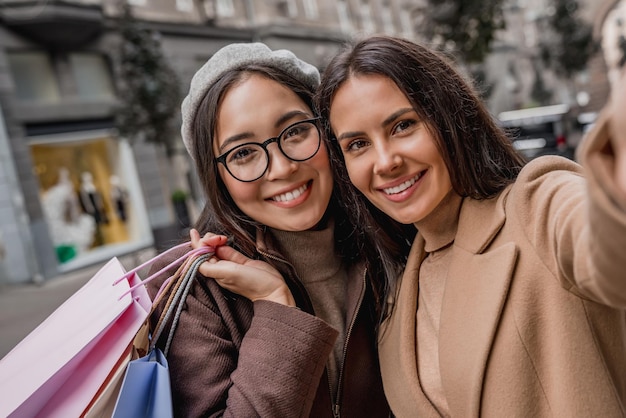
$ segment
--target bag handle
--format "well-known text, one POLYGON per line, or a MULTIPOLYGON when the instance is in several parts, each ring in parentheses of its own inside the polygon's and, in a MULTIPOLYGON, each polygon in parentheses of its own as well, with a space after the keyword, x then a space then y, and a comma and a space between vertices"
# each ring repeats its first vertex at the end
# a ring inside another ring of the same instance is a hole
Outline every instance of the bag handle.
MULTIPOLYGON (((205 246, 188 252, 144 280, 133 286, 124 293, 124 296, 136 288, 145 284, 173 266, 180 263, 180 265, 174 274, 168 277, 161 286, 152 303, 152 308, 144 324, 132 344, 142 356, 153 351, 160 336, 167 324, 173 312, 177 311, 168 336, 164 354, 168 353, 178 321, 183 309, 186 297, 201 264, 214 255, 214 248, 205 246), (170 295, 159 318, 154 332, 150 332, 150 319, 155 309, 166 295, 170 295)), ((160 258, 165 254, 189 244, 183 243, 150 260, 128 272, 114 283, 119 283, 125 277, 129 277, 140 269, 160 258)))
POLYGON ((201 264, 213 256, 212 252, 190 257, 185 264, 187 268, 184 271, 184 275, 178 280, 174 290, 172 290, 165 309, 160 317, 151 339, 150 349, 153 350, 161 334, 164 330, 172 315, 174 315, 165 346, 163 352, 166 357, 167 355, 175 332, 187 297, 195 278, 201 264))
MULTIPOLYGON (((119 300, 139 287, 148 283, 169 269, 192 257, 203 254, 214 253, 214 247, 202 246, 186 253, 166 266, 154 273, 150 276, 132 286, 119 297, 119 300)), ((113 286, 130 277, 146 266, 150 265, 172 252, 190 245, 190 242, 185 242, 169 249, 147 261, 136 267, 130 270, 113 282, 113 286)), ((164 286, 166 286, 170 279, 169 277, 157 294, 158 297, 164 286)))

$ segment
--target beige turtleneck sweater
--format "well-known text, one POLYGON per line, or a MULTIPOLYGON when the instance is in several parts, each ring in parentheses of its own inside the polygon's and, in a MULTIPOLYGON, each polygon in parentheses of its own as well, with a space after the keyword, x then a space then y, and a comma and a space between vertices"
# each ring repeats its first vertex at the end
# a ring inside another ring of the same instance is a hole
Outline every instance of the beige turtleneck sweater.
POLYGON ((453 242, 457 231, 460 206, 462 199, 454 193, 448 195, 429 217, 417 225, 419 232, 425 238, 425 250, 427 254, 420 267, 418 275, 419 285, 416 338, 418 371, 419 379, 423 392, 437 410, 441 416, 449 416, 447 403, 441 381, 438 352, 439 348, 439 339, 440 317, 449 262, 453 242))
POLYGON ((283 253, 294 267, 311 300, 316 315, 339 331, 332 355, 327 365, 330 383, 335 394, 337 388, 345 340, 345 327, 346 318, 345 299, 347 279, 347 272, 340 256, 335 252, 334 233, 334 222, 329 221, 324 229, 293 232, 270 229, 279 244, 283 253))

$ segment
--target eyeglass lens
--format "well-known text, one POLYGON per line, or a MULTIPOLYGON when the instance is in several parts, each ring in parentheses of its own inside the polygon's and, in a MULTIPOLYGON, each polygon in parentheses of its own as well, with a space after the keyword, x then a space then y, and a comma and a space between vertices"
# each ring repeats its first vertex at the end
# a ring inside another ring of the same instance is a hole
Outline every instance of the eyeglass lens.
POLYGON ((304 161, 314 156, 319 148, 320 144, 320 135, 316 124, 312 121, 304 121, 292 125, 285 129, 275 141, 268 141, 264 144, 258 143, 252 143, 244 144, 234 148, 228 152, 225 160, 225 164, 228 170, 233 176, 241 181, 252 181, 261 177, 266 170, 269 164, 269 153, 266 148, 272 142, 278 142, 278 147, 285 156, 290 159, 296 161, 304 161))

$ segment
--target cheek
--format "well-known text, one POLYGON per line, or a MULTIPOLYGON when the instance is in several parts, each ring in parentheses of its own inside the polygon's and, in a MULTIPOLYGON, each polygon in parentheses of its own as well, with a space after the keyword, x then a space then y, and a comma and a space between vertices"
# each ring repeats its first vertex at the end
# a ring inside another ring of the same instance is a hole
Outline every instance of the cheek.
POLYGON ((355 187, 362 192, 366 189, 365 185, 367 184, 367 171, 363 164, 360 164, 353 160, 347 159, 349 160, 345 160, 346 168, 350 180, 355 187))
POLYGON ((219 169, 220 176, 230 196, 238 207, 243 210, 242 206, 243 206, 248 202, 256 197, 256 189, 255 182, 249 183, 241 182, 235 179, 227 172, 225 168, 221 167, 219 169))
POLYGON ((321 147, 317 154, 307 162, 320 174, 320 176, 328 177, 328 176, 332 177, 332 172, 329 157, 325 147, 321 145, 321 147))

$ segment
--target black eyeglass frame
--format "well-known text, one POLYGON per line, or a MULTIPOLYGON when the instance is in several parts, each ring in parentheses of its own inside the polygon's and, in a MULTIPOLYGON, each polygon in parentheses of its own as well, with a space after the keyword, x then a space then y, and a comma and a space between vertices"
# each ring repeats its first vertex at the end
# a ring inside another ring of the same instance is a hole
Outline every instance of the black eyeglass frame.
POLYGON ((237 180, 243 182, 253 182, 261 178, 268 170, 270 162, 270 156, 267 147, 272 143, 276 142, 279 149, 282 154, 291 161, 300 162, 306 161, 314 157, 318 152, 321 146, 322 140, 321 128, 318 123, 321 117, 316 117, 302 120, 292 123, 281 131, 278 136, 270 138, 261 143, 257 142, 248 142, 237 146, 229 150, 214 159, 215 161, 223 165, 231 176, 237 180), (267 157, 267 163, 264 171, 257 178, 250 180, 242 180, 233 174, 226 163, 226 158, 233 152, 242 147, 248 146, 253 145, 260 146, 264 151, 267 157), (311 123, 317 129, 318 135, 318 145, 315 151, 308 157, 304 159, 295 159, 287 155, 282 148, 281 143, 279 140, 285 132, 297 125, 302 124, 303 123, 311 123))

